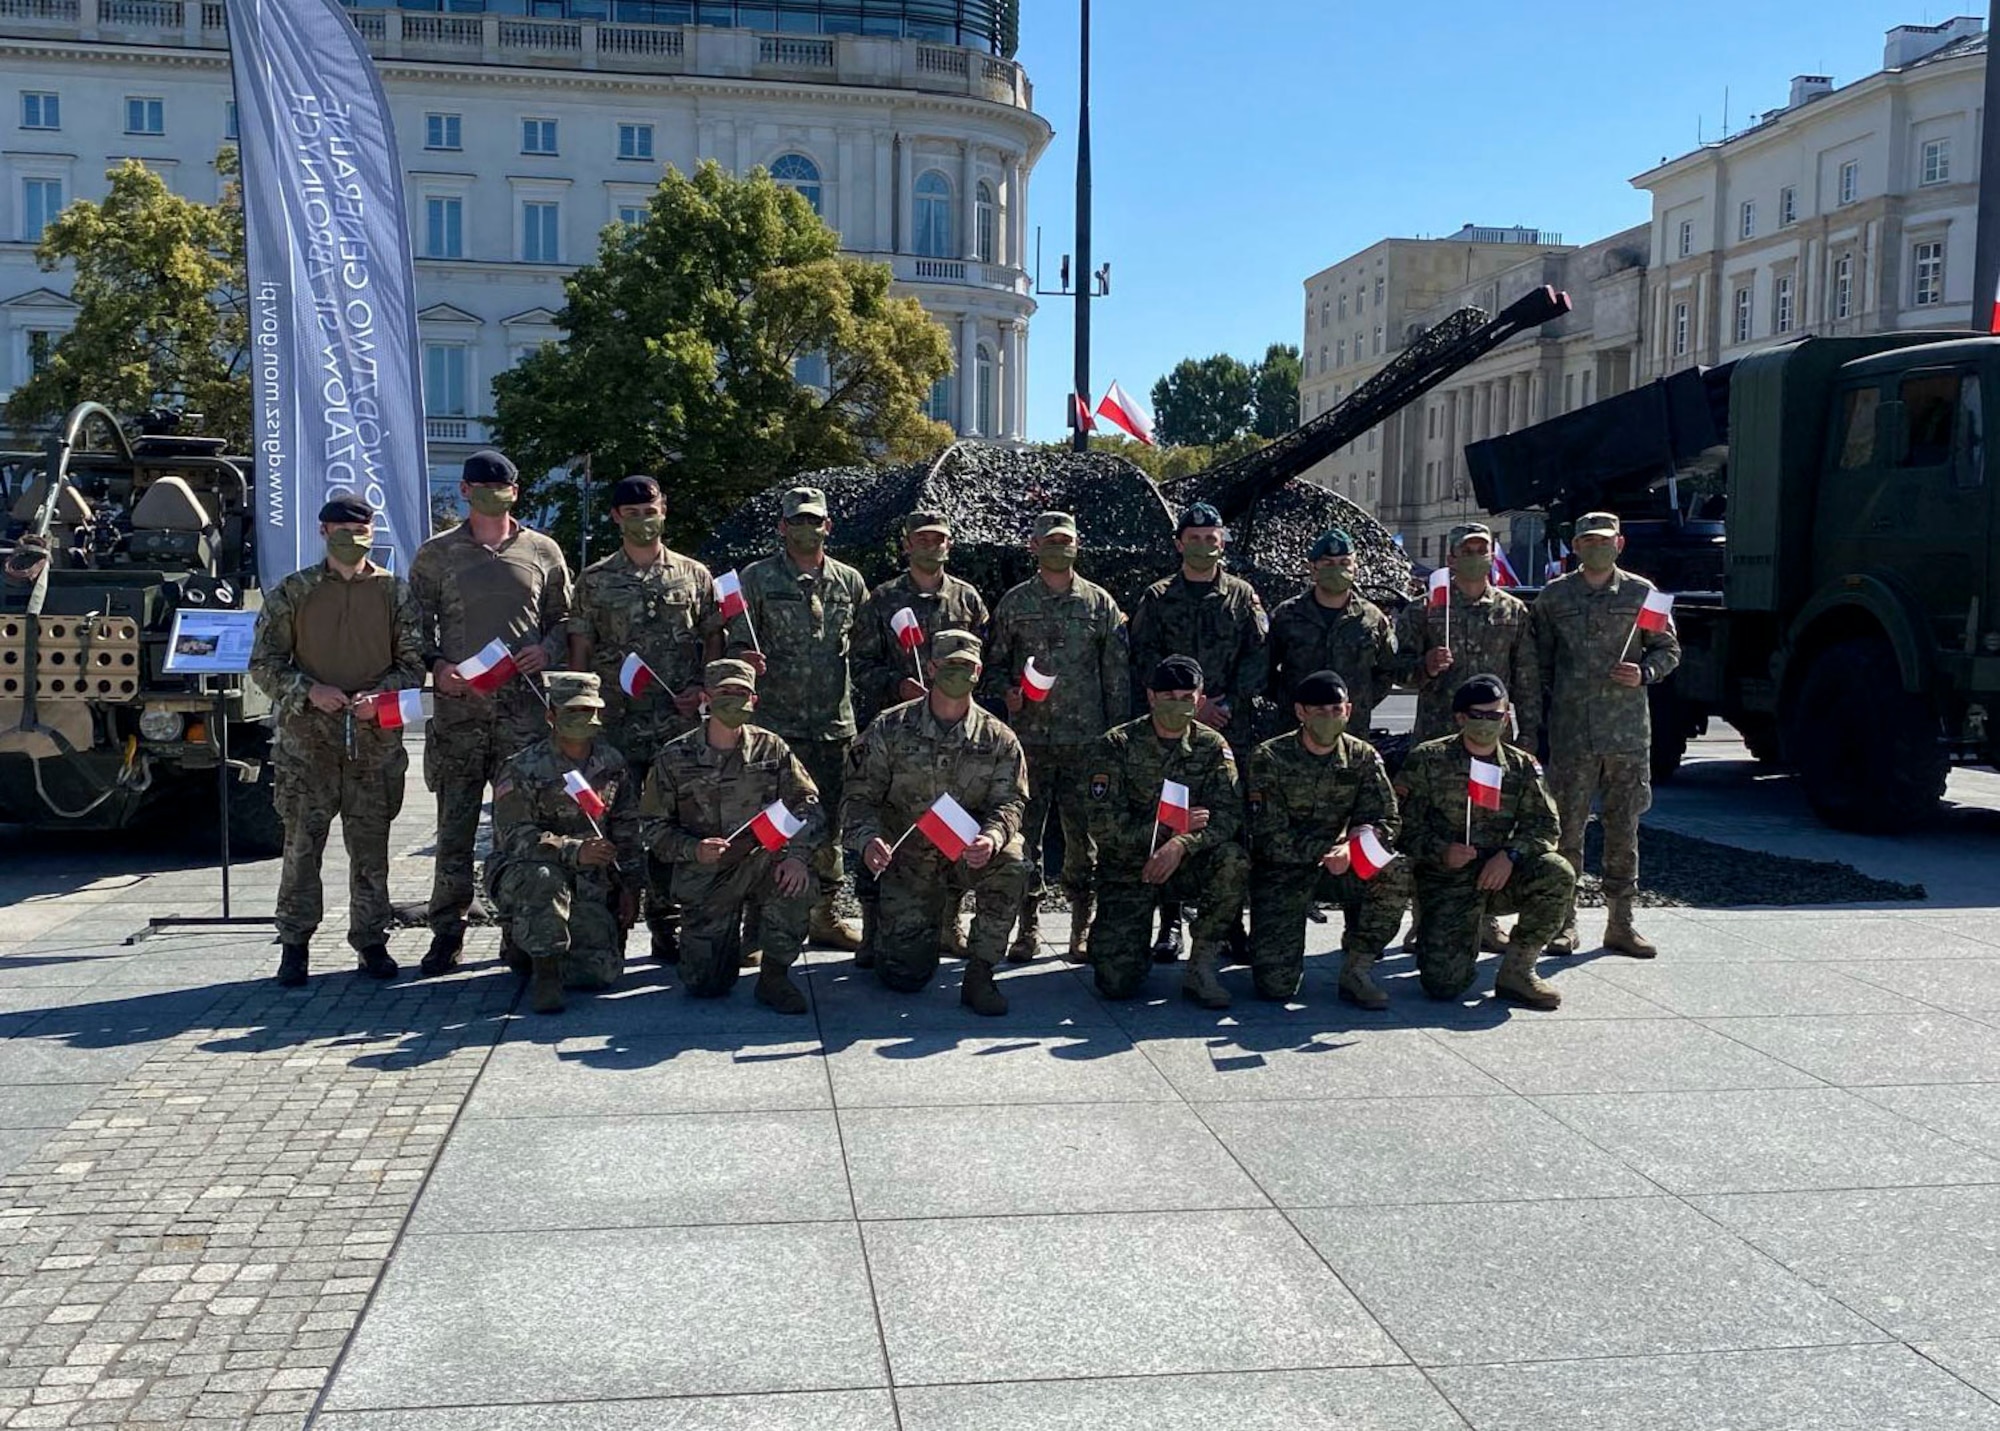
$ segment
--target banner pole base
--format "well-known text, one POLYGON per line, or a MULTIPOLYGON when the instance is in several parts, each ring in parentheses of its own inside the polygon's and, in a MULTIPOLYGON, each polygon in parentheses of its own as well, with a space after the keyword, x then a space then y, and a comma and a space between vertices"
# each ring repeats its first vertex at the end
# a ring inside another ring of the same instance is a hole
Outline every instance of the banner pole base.
POLYGON ((170 915, 151 917, 146 927, 123 940, 123 946, 131 946, 151 936, 175 929, 241 927, 275 927, 275 918, 270 916, 191 916, 170 915))

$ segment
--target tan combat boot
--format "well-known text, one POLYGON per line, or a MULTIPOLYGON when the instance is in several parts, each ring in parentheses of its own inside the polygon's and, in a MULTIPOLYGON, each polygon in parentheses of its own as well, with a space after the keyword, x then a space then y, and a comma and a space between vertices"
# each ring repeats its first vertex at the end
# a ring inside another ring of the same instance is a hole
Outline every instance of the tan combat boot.
POLYGON ((1557 1009, 1561 1003, 1561 996, 1554 986, 1539 978, 1535 972, 1536 952, 1510 947, 1503 956, 1494 987, 1495 997, 1545 1011, 1557 1009))
POLYGON ((1632 923, 1632 901, 1629 897, 1607 899, 1608 912, 1607 925, 1603 945, 1606 950, 1639 959, 1652 959, 1658 957, 1658 949, 1653 943, 1637 932, 1632 923))
POLYGON ((942 935, 942 951, 947 958, 964 959, 967 951, 964 907, 968 891, 948 892, 945 904, 945 917, 942 935))
POLYGON ((811 910, 808 933, 808 941, 822 947, 849 952, 858 952, 862 944, 860 931, 849 922, 838 918, 835 913, 831 895, 820 898, 811 910))
POLYGON ((531 1009, 538 1014, 552 1014, 562 1012, 566 1006, 563 990, 560 955, 533 956, 532 963, 532 976, 529 991, 531 1009))
POLYGON ((994 1017, 1006 1014, 1009 1006, 1005 996, 997 989, 992 965, 983 959, 973 958, 967 960, 962 982, 960 1001, 966 1007, 983 1016, 994 1017))
POLYGON ((877 943, 879 928, 879 901, 872 900, 862 902, 861 944, 854 957, 854 965, 857 970, 874 969, 877 961, 877 943))
POLYGON ((739 961, 740 968, 759 967, 761 960, 761 905, 754 901, 748 901, 743 905, 739 961))
POLYGON ((1371 1011, 1385 1011, 1389 1006, 1389 998, 1371 977, 1372 969, 1380 955, 1375 952, 1350 952, 1345 955, 1337 987, 1337 997, 1371 1011))
POLYGON ((1015 935, 1006 955, 1007 962, 1019 964, 1031 962, 1040 951, 1038 919, 1041 900, 1040 893, 1030 893, 1024 898, 1015 935))
POLYGON ((1089 929, 1095 913, 1096 901, 1094 893, 1071 894, 1071 929, 1066 959, 1073 964, 1086 964, 1089 959, 1089 929))
POLYGON ((1220 982, 1218 975, 1218 949, 1207 947, 1196 950, 1191 956, 1183 978, 1182 995, 1206 1008, 1216 1010, 1227 1009, 1231 1004, 1231 996, 1220 982))
POLYGON ((1548 944, 1546 952, 1551 955, 1562 956, 1570 956, 1576 953, 1579 940, 1576 917, 1573 902, 1562 926, 1548 944))
POLYGON ((1483 921, 1480 946, 1481 952, 1504 953, 1507 947, 1507 937, 1502 930, 1497 917, 1489 915, 1483 921))
POLYGON ((766 963, 760 965, 754 992, 756 1000, 781 1014, 794 1015, 807 1013, 808 1002, 803 992, 792 983, 788 969, 766 963))

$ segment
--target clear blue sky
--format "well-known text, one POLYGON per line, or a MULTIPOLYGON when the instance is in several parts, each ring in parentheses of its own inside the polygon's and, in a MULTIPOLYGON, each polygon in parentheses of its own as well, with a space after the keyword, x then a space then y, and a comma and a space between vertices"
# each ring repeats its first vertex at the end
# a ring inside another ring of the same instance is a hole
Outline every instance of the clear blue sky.
MULTIPOLYGON (((1785 101, 1793 74, 1823 73, 1842 85, 1879 69, 1885 30, 1986 9, 1914 0, 1526 0, 1497 6, 1457 0, 1394 4, 1335 0, 1093 0, 1094 259, 1113 262, 1113 296, 1093 305, 1093 398, 1114 378, 1139 400, 1179 358, 1225 351, 1254 360, 1272 340, 1300 342, 1303 278, 1382 237, 1447 234, 1465 223, 1538 226, 1584 242, 1647 219, 1648 200, 1630 177, 1721 132, 1726 88, 1731 131, 1785 101)), ((1045 277, 1054 287, 1059 256, 1073 247, 1078 0, 1023 0, 1022 60, 1034 81, 1036 106, 1057 129, 1032 178, 1029 228, 1042 227, 1045 277)), ((1046 298, 1031 330, 1029 434, 1059 439, 1073 362, 1070 301, 1046 298)))

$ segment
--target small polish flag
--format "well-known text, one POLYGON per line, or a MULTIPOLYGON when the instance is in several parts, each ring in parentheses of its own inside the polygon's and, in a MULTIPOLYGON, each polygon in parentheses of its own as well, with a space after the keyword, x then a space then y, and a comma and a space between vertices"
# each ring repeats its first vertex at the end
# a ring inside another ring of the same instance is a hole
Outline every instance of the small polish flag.
POLYGON ((629 697, 637 699, 660 681, 652 668, 635 652, 627 655, 620 668, 619 683, 622 691, 629 697))
POLYGON ((1672 625, 1671 615, 1674 599, 1673 594, 1655 589, 1647 594, 1636 619, 1638 629, 1660 632, 1668 631, 1672 625))
POLYGON ((1145 445, 1155 445, 1152 421, 1114 380, 1096 410, 1096 415, 1106 419, 1145 445))
POLYGON ((1071 397, 1071 413, 1070 426, 1088 433, 1097 431, 1097 424, 1091 412, 1088 397, 1080 393, 1073 393, 1071 397))
POLYGON ((1502 799, 1503 770, 1500 765, 1474 758, 1470 763, 1470 774, 1468 792, 1472 803, 1482 808, 1497 810, 1501 807, 1502 799))
POLYGON ((917 820, 916 826, 949 860, 956 861, 963 852, 979 835, 979 824, 949 793, 941 794, 917 820))
POLYGON ((767 850, 773 852, 781 850, 803 827, 804 821, 792 813, 781 800, 774 802, 759 813, 750 823, 749 828, 760 844, 767 850))
POLYGON ((393 693, 381 693, 374 700, 374 715, 379 726, 384 729, 398 729, 417 725, 429 719, 432 712, 432 701, 428 694, 411 688, 393 693))
POLYGON ((1372 879, 1397 857, 1399 853, 1384 846, 1373 826, 1364 826, 1349 841, 1349 853, 1352 869, 1359 878, 1365 881, 1372 879))
POLYGON ((923 644, 924 635, 920 622, 912 609, 906 606, 893 614, 890 624, 898 642, 904 650, 914 650, 923 644))
POLYGON ((1430 608, 1440 608, 1447 605, 1449 600, 1450 574, 1448 569, 1441 567, 1432 572, 1428 580, 1427 588, 1428 592, 1427 603, 1430 608))
POLYGON ((1521 583, 1504 550, 1496 547, 1493 552, 1493 575, 1495 585, 1502 588, 1519 587, 1521 583))
POLYGON ((1027 661, 1023 671, 1020 689, 1025 699, 1032 702, 1040 702, 1046 699, 1056 681, 1055 675, 1040 672, 1031 656, 1027 661))
POLYGON ((607 808, 603 799, 592 787, 580 771, 571 770, 564 775, 564 783, 566 791, 593 821, 602 818, 607 808))
POLYGON ((1184 783, 1164 779, 1157 807, 1156 822, 1180 833, 1189 833, 1191 825, 1190 796, 1188 788, 1184 783))
POLYGON ((733 569, 716 577, 716 588, 718 596, 720 618, 725 621, 747 611, 747 603, 743 595, 738 573, 733 569))
POLYGON ((496 638, 474 655, 459 664, 459 675, 475 690, 482 694, 491 694, 517 674, 517 668, 514 659, 503 640, 496 638))

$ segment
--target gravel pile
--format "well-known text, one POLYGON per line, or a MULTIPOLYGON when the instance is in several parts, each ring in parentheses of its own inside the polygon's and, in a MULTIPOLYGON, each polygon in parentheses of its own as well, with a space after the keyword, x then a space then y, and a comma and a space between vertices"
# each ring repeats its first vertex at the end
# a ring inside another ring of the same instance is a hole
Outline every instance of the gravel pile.
MULTIPOLYGON (((1755 851, 1642 825, 1640 836, 1640 888, 1635 902, 1641 906, 1684 906, 1716 908, 1747 906, 1794 906, 1921 901, 1928 897, 1923 886, 1876 879, 1845 863, 1802 859, 1755 851)), ((1584 871, 1579 882, 1578 905, 1601 908, 1602 827, 1594 822, 1586 833, 1584 871)))

